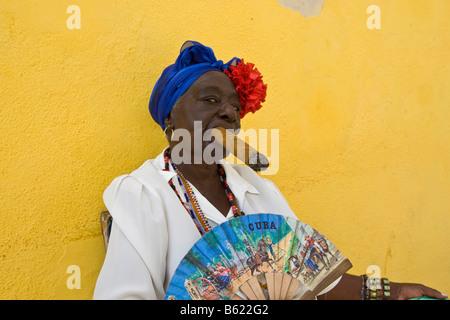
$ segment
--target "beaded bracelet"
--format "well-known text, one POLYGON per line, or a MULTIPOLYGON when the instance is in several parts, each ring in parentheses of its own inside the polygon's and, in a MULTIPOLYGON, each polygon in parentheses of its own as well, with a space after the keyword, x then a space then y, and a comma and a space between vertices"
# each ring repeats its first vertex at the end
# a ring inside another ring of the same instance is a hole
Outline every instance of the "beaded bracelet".
POLYGON ((360 276, 362 280, 361 299, 364 300, 386 300, 390 298, 390 281, 386 278, 374 278, 372 277, 368 278, 365 274, 360 276))

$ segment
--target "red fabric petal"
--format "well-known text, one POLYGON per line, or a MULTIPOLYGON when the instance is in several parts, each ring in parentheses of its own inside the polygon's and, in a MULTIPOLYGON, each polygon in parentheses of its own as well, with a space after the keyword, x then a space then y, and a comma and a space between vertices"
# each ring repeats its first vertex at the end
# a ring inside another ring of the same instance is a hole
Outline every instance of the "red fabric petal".
POLYGON ((235 85, 235 89, 239 95, 241 107, 240 113, 240 118, 242 118, 249 112, 253 113, 261 108, 261 102, 265 101, 267 89, 267 85, 263 82, 261 73, 255 68, 253 63, 246 63, 242 59, 236 66, 232 66, 224 71, 231 79, 235 85))

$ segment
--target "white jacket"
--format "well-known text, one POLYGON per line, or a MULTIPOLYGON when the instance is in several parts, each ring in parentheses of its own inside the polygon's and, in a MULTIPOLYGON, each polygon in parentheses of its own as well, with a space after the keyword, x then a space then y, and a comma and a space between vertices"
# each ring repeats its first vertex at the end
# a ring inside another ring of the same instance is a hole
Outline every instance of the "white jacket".
MULTIPOLYGON (((104 202, 113 219, 113 223, 107 253, 95 288, 94 299, 163 299, 173 274, 184 256, 201 236, 191 218, 167 182, 177 174, 173 171, 164 171, 164 157, 162 152, 157 158, 147 161, 139 168, 130 174, 119 176, 108 186, 103 195, 104 202)), ((287 202, 273 182, 260 177, 248 166, 227 163, 223 160, 222 164, 226 173, 228 184, 236 198, 240 208, 245 214, 264 213, 273 213, 296 218, 287 202)), ((232 216, 231 210, 226 218, 210 202, 193 188, 203 212, 212 226, 225 222, 232 216)))

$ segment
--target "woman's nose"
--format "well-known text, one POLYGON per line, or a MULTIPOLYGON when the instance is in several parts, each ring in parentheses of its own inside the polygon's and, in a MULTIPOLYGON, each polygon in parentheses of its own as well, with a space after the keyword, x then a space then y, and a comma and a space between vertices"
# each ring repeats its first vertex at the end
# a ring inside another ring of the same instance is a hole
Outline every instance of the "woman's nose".
POLYGON ((225 103, 222 107, 222 109, 219 114, 221 118, 228 121, 229 122, 233 122, 237 120, 237 113, 235 107, 229 103, 225 103))

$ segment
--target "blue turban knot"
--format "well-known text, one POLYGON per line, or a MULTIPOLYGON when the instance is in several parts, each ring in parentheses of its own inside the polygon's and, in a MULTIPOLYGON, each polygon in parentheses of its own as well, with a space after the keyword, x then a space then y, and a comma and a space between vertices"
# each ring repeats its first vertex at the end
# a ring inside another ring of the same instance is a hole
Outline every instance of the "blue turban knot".
POLYGON ((209 71, 225 71, 230 65, 238 63, 241 59, 234 58, 225 64, 220 60, 217 60, 212 49, 194 41, 186 41, 181 48, 180 54, 173 65, 168 66, 164 71, 156 83, 151 95, 149 106, 150 113, 153 118, 164 130, 165 126, 164 121, 171 111, 175 103, 202 74, 209 71))

